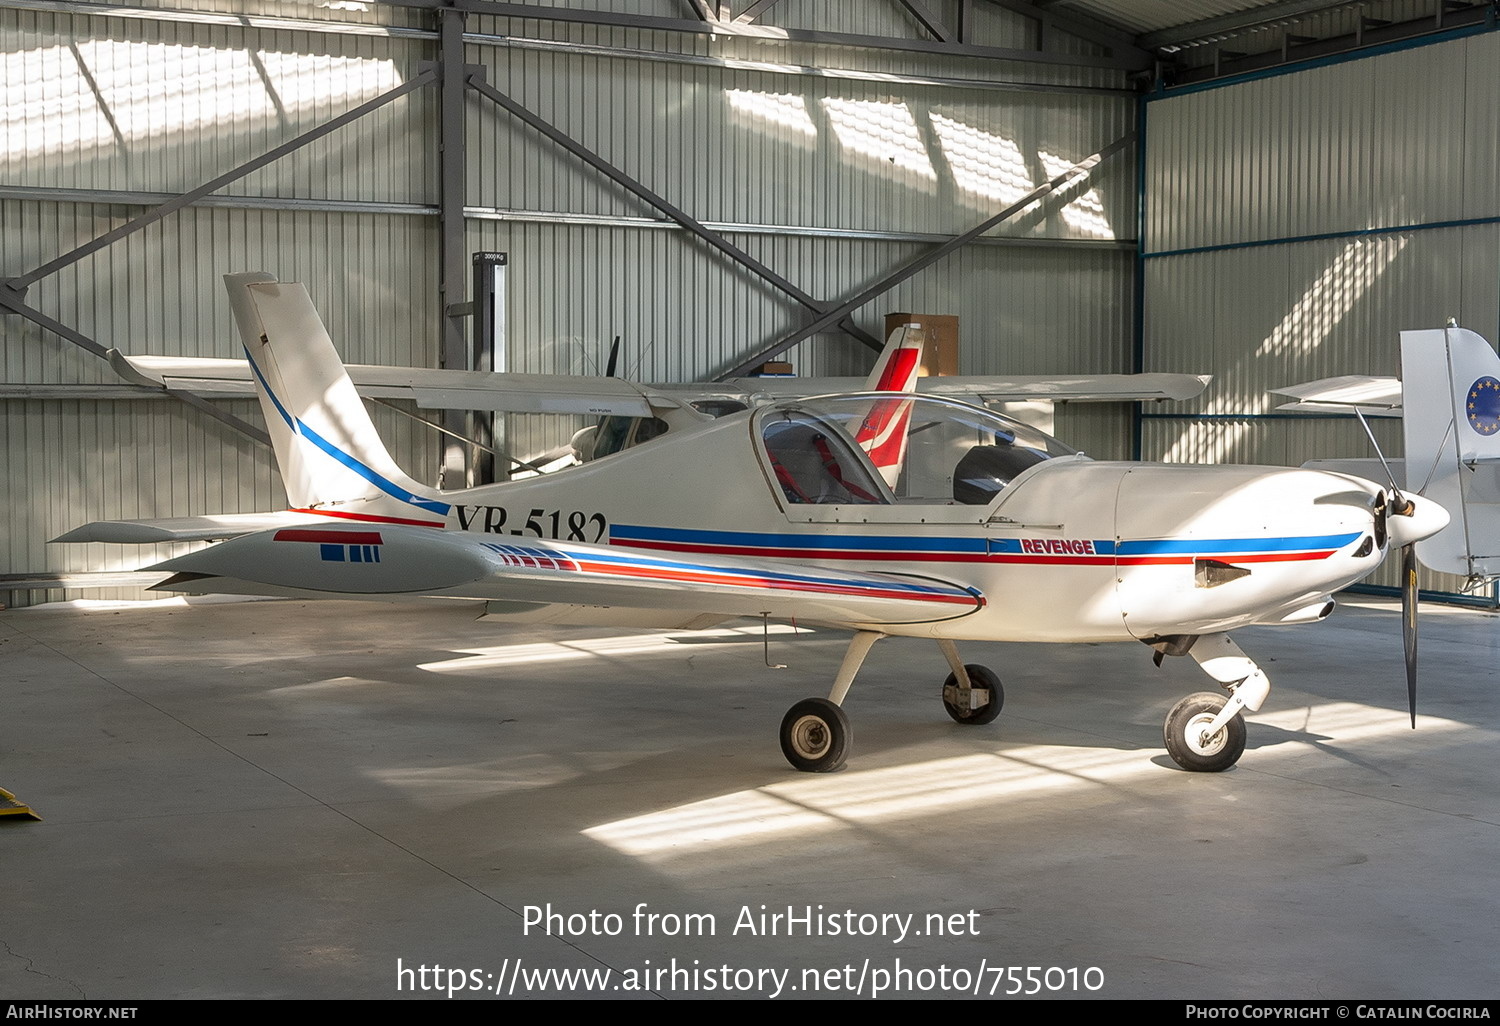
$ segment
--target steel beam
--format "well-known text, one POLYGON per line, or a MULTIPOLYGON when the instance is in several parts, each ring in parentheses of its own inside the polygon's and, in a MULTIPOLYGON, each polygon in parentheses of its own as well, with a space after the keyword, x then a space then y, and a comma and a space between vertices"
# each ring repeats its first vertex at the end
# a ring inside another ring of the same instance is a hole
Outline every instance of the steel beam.
POLYGON ((1151 59, 1150 51, 1136 38, 1124 31, 1076 14, 1071 15, 1058 12, 1050 7, 1044 8, 1027 0, 985 0, 991 4, 1036 21, 1042 25, 1109 48, 1118 55, 1137 61, 1140 66, 1148 66, 1151 59))
POLYGON ((841 318, 847 316, 870 301, 993 228, 1074 179, 1086 175, 1103 160, 1123 149, 1133 141, 1135 133, 1131 132, 1043 184, 1000 212, 966 232, 908 262, 884 278, 834 307, 811 322, 756 353, 720 376, 718 380, 743 376, 766 361, 779 355, 799 342, 826 329, 841 318))
POLYGON ((743 12, 734 18, 734 22, 745 24, 751 23, 781 0, 754 0, 743 12))
POLYGON ((983 46, 925 39, 882 36, 777 27, 764 27, 749 23, 667 18, 626 12, 502 2, 495 0, 374 0, 392 6, 434 10, 452 8, 474 13, 513 18, 547 20, 697 34, 740 36, 827 45, 924 53, 1051 65, 1139 71, 1150 68, 1149 57, 1133 54, 1118 56, 1079 55, 1026 49, 983 46))
MULTIPOLYGON (((678 52, 657 51, 573 41, 467 32, 464 40, 471 45, 536 50, 722 68, 770 74, 826 77, 851 80, 997 91, 1016 91, 1060 94, 1137 96, 1135 89, 876 72, 851 68, 821 67, 678 52)), ((86 0, 0 0, 0 9, 43 10, 106 18, 224 26, 233 28, 304 32, 361 37, 376 36, 409 40, 438 41, 439 32, 427 29, 264 16, 228 15, 202 11, 177 11, 165 8, 120 8, 86 0)), ((764 10, 765 0, 760 0, 735 20, 744 23, 748 15, 764 10)), ((963 21, 955 28, 961 43, 968 38, 963 21)), ((963 0, 963 11, 979 0, 963 0)))
MULTIPOLYGON (((815 298, 721 235, 711 230, 664 198, 613 165, 592 150, 568 136, 524 106, 502 93, 478 76, 470 76, 470 84, 473 89, 664 214, 679 225, 816 313, 823 314, 828 308, 828 303, 815 298)), ((876 350, 881 348, 880 341, 852 324, 844 324, 847 315, 833 319, 839 326, 865 344, 876 350)))
POLYGON ((938 41, 947 42, 955 41, 955 34, 920 0, 899 0, 902 6, 938 41))
POLYGON ((8 279, 4 284, 17 293, 23 293, 33 283, 158 221, 188 205, 375 110, 429 83, 433 77, 431 72, 427 72, 337 117, 186 193, 180 195, 117 228, 42 265, 31 272, 8 279))
MULTIPOLYGON (((440 40, 437 74, 440 85, 440 183, 439 216, 440 367, 467 371, 473 368, 472 346, 460 312, 466 300, 469 268, 464 207, 466 180, 466 140, 465 109, 467 70, 464 60, 463 31, 466 14, 445 8, 438 13, 440 40)), ((470 414, 460 410, 444 410, 441 417, 444 434, 442 438, 439 487, 455 488, 474 484, 468 478, 468 449, 455 438, 468 435, 470 414)))

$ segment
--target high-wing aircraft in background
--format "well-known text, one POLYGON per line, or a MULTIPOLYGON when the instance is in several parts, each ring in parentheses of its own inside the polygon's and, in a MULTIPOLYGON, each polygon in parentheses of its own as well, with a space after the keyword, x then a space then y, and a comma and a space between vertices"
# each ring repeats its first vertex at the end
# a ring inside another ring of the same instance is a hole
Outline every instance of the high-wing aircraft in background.
MULTIPOLYGON (((600 419, 573 438, 573 462, 586 462, 674 432, 696 428, 725 415, 776 400, 871 390, 880 370, 867 379, 844 377, 749 377, 717 382, 642 384, 621 377, 489 372, 350 364, 344 368, 359 394, 375 400, 404 399, 425 410, 449 409, 504 413, 582 415, 600 419)), ((1208 376, 1173 373, 1056 376, 952 376, 919 378, 909 390, 985 404, 1050 433, 1053 404, 1065 402, 1118 402, 1184 400, 1199 396, 1210 380, 1208 376)), ((111 349, 109 359, 119 376, 135 384, 211 398, 252 395, 256 389, 250 364, 245 360, 130 355, 111 349)), ((555 452, 515 461, 518 465, 551 465, 555 452)), ((905 337, 905 325, 892 334, 905 337)))
POLYGON ((844 764, 852 735, 842 702, 874 642, 890 635, 933 639, 951 672, 938 690, 948 715, 961 724, 988 724, 1001 710, 1004 690, 992 670, 961 661, 960 641, 1137 642, 1164 656, 1191 655, 1224 690, 1190 695, 1172 708, 1163 727, 1166 750, 1186 770, 1217 771, 1235 764, 1246 742, 1242 711, 1261 708, 1271 683, 1228 634, 1240 626, 1321 621, 1335 608, 1331 594, 1371 573, 1391 546, 1408 546, 1442 529, 1448 517, 1439 505, 1354 476, 1287 468, 1180 466, 1091 460, 1026 425, 956 400, 908 393, 862 394, 769 402, 560 473, 463 490, 437 491, 409 478, 387 453, 304 288, 252 273, 225 279, 293 510, 281 515, 88 525, 59 541, 147 541, 238 536, 152 567, 174 575, 157 587, 172 591, 341 598, 440 596, 487 600, 491 611, 542 621, 696 628, 741 615, 815 622, 855 632, 829 694, 793 704, 780 726, 780 747, 797 769, 826 772, 844 764))
POLYGON ((1389 481, 1438 502, 1453 515, 1448 527, 1415 545, 1414 556, 1429 569, 1464 576, 1473 585, 1500 577, 1500 358, 1482 336, 1451 323, 1447 328, 1402 332, 1402 378, 1355 376, 1331 378, 1275 390, 1295 400, 1278 408, 1289 411, 1355 413, 1360 417, 1403 416, 1404 458, 1320 459, 1305 466, 1389 481))

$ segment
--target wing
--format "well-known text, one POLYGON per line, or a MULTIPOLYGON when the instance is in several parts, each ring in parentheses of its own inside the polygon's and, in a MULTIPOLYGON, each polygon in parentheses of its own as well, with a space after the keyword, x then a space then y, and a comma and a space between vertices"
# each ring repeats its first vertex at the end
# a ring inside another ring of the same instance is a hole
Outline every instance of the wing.
MULTIPOLYGON (((868 378, 740 378, 721 383, 639 385, 620 378, 349 365, 345 367, 361 396, 407 399, 424 409, 458 409, 524 413, 546 413, 650 417, 654 408, 672 408, 701 399, 734 399, 747 402, 757 397, 788 398, 871 390, 868 378)), ((1204 375, 1153 373, 1059 377, 1041 376, 994 377, 986 376, 925 377, 916 379, 916 392, 977 401, 1022 401, 1027 400, 1111 402, 1190 399, 1202 393, 1211 378, 1204 375)), ((248 364, 243 360, 144 356, 129 356, 111 349, 110 362, 118 374, 135 384, 186 392, 205 397, 255 395, 248 364)))
MULTIPOLYGON (((352 364, 344 366, 359 393, 365 397, 412 400, 421 409, 456 409, 524 413, 578 414, 596 416, 652 417, 651 406, 640 386, 620 378, 431 369, 352 364)), ((254 386, 247 361, 230 359, 130 356, 111 349, 109 357, 114 370, 132 383, 208 397, 255 396, 254 386)), ((654 396, 655 406, 677 406, 676 399, 654 396)))
MULTIPOLYGON (((976 402, 999 402, 1041 400, 1056 402, 1117 402, 1192 399, 1204 391, 1212 376, 1170 373, 1147 373, 1079 376, 953 376, 917 378, 915 390, 918 394, 944 396, 976 402)), ((789 398, 867 390, 865 380, 854 378, 738 378, 724 384, 744 390, 745 394, 789 398)))
POLYGON ((1398 378, 1357 375, 1349 375, 1318 380, 1271 390, 1273 394, 1284 395, 1295 401, 1279 406, 1279 410, 1297 412, 1327 412, 1352 414, 1357 410, 1368 416, 1401 416, 1404 395, 1401 382, 1398 378))
POLYGON ((378 530, 328 526, 277 529, 244 536, 158 564, 149 569, 176 573, 157 588, 185 592, 360 598, 438 596, 614 609, 659 610, 718 617, 770 615, 873 628, 936 622, 969 615, 986 604, 980 592, 937 579, 898 574, 849 572, 774 561, 758 561, 709 555, 673 558, 623 548, 382 525, 378 530))

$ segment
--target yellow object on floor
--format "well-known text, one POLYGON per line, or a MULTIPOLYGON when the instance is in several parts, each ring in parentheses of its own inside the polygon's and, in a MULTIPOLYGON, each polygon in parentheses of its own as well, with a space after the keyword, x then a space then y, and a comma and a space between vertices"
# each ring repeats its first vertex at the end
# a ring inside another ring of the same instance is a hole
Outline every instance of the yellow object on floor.
POLYGON ((0 816, 17 815, 29 817, 36 820, 41 820, 40 816, 33 811, 30 807, 16 799, 12 793, 0 788, 0 816))

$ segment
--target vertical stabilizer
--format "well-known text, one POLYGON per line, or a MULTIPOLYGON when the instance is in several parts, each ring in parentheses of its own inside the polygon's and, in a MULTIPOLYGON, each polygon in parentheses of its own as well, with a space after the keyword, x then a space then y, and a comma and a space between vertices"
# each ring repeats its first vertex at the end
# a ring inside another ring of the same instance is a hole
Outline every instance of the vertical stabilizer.
POLYGON ((1406 487, 1440 503, 1450 514, 1450 524, 1443 531, 1417 544, 1417 556, 1430 569, 1478 578, 1500 575, 1500 357, 1484 338, 1470 330, 1451 328, 1402 332, 1402 392, 1406 487))
POLYGON ((277 282, 269 275, 259 272, 225 275, 225 283, 255 382, 291 508, 357 520, 441 525, 450 507, 409 477, 396 464, 384 446, 303 285, 277 282))
MULTIPOLYGON (((911 401, 882 399, 874 402, 859 429, 855 440, 868 454, 888 486, 895 487, 903 465, 907 447, 907 434, 911 401)), ((892 331, 878 360, 867 381, 866 389, 870 391, 913 393, 919 375, 924 339, 921 325, 913 323, 898 326, 892 331)))

